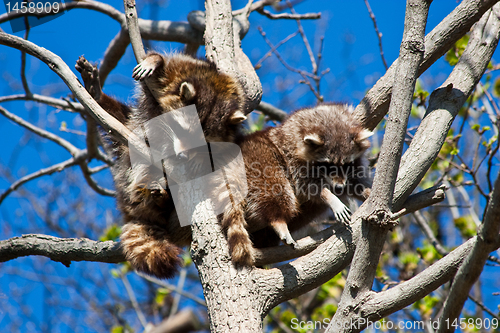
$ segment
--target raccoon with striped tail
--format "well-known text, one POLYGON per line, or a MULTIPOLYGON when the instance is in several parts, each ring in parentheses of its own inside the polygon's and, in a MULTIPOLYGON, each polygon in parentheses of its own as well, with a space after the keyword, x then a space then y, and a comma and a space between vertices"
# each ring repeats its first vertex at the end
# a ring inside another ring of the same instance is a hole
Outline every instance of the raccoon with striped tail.
MULTIPOLYGON (((165 113, 190 105, 195 104, 205 137, 208 142, 233 142, 238 135, 240 125, 246 118, 244 113, 245 99, 242 87, 237 79, 219 72, 213 63, 182 54, 161 54, 152 51, 133 71, 133 78, 140 81, 136 106, 132 108, 103 93, 99 84, 98 69, 81 56, 75 67, 81 74, 86 88, 89 92, 104 109, 132 130, 165 113), (147 78, 148 86, 142 81, 147 78), (155 92, 154 97, 150 89, 155 92)), ((112 172, 117 193, 117 205, 123 216, 124 224, 120 238, 125 256, 134 268, 144 273, 162 278, 168 278, 174 275, 182 261, 179 256, 182 252, 181 247, 191 243, 191 227, 180 227, 166 179, 151 177, 152 173, 148 167, 132 168, 129 148, 109 135, 107 137, 116 160, 112 172)), ((194 164, 200 163, 195 155, 190 156, 179 146, 178 158, 194 164)))
POLYGON ((299 110, 292 114, 279 126, 254 133, 243 138, 239 143, 244 158, 248 188, 248 194, 242 203, 226 210, 222 218, 222 225, 226 231, 233 262, 238 265, 252 265, 254 261, 254 247, 259 248, 278 245, 280 241, 295 247, 296 243, 290 233, 301 228, 331 209, 337 221, 348 222, 350 218, 350 211, 335 193, 339 188, 356 189, 355 193, 346 193, 350 196, 366 199, 370 193, 371 181, 369 172, 363 169, 365 165, 363 155, 370 145, 368 139, 373 133, 360 125, 354 118, 346 105, 334 104, 324 104, 317 107, 299 110))

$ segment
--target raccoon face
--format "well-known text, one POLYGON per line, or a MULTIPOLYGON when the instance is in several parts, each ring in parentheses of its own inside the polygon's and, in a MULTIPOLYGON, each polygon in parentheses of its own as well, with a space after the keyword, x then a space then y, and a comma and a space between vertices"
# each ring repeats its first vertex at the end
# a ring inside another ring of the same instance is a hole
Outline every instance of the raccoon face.
POLYGON ((303 135, 302 142, 298 142, 298 147, 299 155, 305 160, 312 162, 332 164, 340 166, 350 163, 362 156, 365 151, 370 147, 369 137, 373 135, 371 131, 359 128, 353 128, 348 131, 316 131, 307 133, 303 135))

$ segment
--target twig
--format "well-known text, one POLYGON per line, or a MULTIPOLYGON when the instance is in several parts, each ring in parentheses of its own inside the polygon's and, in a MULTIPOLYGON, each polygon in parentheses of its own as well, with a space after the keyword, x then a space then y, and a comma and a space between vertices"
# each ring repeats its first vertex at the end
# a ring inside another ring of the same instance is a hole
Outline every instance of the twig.
MULTIPOLYGON (((420 75, 451 48, 454 43, 470 30, 473 24, 477 22, 483 14, 497 2, 497 0, 464 0, 425 37, 425 51, 424 58, 419 68, 418 75, 420 75)), ((393 87, 396 65, 400 59, 397 59, 389 68, 384 76, 378 80, 376 84, 371 88, 357 107, 354 114, 367 128, 374 129, 387 113, 393 87)))
POLYGON ((146 328, 147 322, 145 317, 138 303, 137 299, 128 279, 126 275, 122 273, 121 278, 121 279, 124 285, 129 298, 143 328, 146 328))
MULTIPOLYGON (((187 273, 187 269, 185 267, 180 271, 178 282, 175 290, 177 291, 181 291, 183 290, 186 277, 187 273)), ((175 296, 170 310, 169 317, 173 316, 177 313, 181 294, 177 292, 176 296, 175 296)))
POLYGON ((413 214, 414 219, 420 227, 424 234, 428 239, 440 255, 443 256, 447 255, 449 253, 441 244, 434 235, 433 231, 432 230, 422 214, 418 211, 413 214))
MULTIPOLYGON (((309 55, 312 67, 312 71, 316 76, 318 69, 318 67, 313 52, 306 35, 304 31, 301 23, 300 18, 296 18, 298 29, 302 37, 304 44, 309 55)), ((290 0, 286 0, 286 2, 290 10, 293 15, 297 15, 290 0)))
POLYGON ((206 302, 202 299, 192 294, 182 290, 177 290, 175 286, 157 278, 150 276, 144 274, 136 271, 135 273, 146 280, 154 283, 160 286, 182 295, 183 296, 192 300, 198 304, 203 306, 205 307, 207 306, 206 302))
POLYGON ((274 46, 258 61, 254 67, 256 69, 260 69, 261 66, 263 62, 264 61, 273 54, 273 52, 279 48, 282 45, 292 38, 296 36, 299 32, 298 29, 297 31, 289 35, 285 38, 279 42, 274 46))
POLYGON ((85 160, 79 163, 82 173, 88 185, 97 193, 102 195, 114 197, 116 194, 116 192, 112 190, 107 189, 99 185, 92 179, 90 169, 89 171, 88 165, 85 160))
POLYGON ((282 13, 278 14, 274 14, 264 9, 261 9, 256 11, 259 12, 259 13, 273 20, 278 19, 295 19, 293 20, 302 19, 317 19, 321 18, 321 13, 316 13, 298 14, 282 13))
MULTIPOLYGON (((32 94, 29 87, 28 82, 26 78, 26 52, 22 51, 21 52, 21 78, 23 87, 27 96, 31 96, 32 94)), ((25 32, 24 39, 27 40, 29 35, 30 29, 30 27, 27 21, 28 21, 26 16, 25 18, 26 30, 25 32)))
POLYGON ((2 107, 0 107, 0 114, 4 115, 5 117, 27 129, 40 136, 49 140, 50 140, 66 149, 73 157, 77 156, 80 152, 80 150, 70 143, 64 139, 56 135, 38 127, 23 119, 11 113, 2 107))
POLYGON ((485 306, 482 302, 478 300, 470 294, 469 293, 468 298, 481 308, 484 311, 494 318, 496 318, 500 320, 500 316, 497 315, 492 311, 485 306))
MULTIPOLYGON (((270 5, 276 4, 277 3, 282 0, 260 0, 262 1, 253 2, 250 7, 249 10, 251 12, 259 10, 264 7, 270 5)), ((248 10, 246 5, 244 8, 236 10, 232 12, 233 16, 234 16, 245 13, 248 10)))
POLYGON ((364 0, 366 6, 370 16, 373 22, 375 31, 378 39, 378 42, 380 51, 380 55, 383 62, 383 64, 387 72, 388 66, 384 56, 384 53, 382 45, 382 33, 379 31, 377 23, 376 18, 372 10, 368 1, 369 0, 364 0))
POLYGON ((43 176, 52 174, 56 172, 59 172, 67 168, 78 164, 81 160, 85 160, 86 155, 81 155, 77 158, 73 157, 65 161, 46 168, 42 169, 30 174, 23 177, 15 182, 6 190, 0 195, 0 205, 6 197, 22 185, 30 181, 38 178, 43 176))

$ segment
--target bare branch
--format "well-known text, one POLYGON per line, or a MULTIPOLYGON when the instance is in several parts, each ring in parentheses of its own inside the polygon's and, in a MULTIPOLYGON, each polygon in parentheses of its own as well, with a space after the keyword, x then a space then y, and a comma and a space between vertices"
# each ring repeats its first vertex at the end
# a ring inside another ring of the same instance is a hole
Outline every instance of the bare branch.
POLYGON ((40 136, 49 140, 50 140, 66 149, 74 158, 82 152, 77 148, 73 145, 64 139, 56 135, 38 127, 23 119, 14 114, 11 113, 2 107, 0 107, 0 114, 4 115, 7 118, 27 129, 40 136))
POLYGON ((79 101, 90 111, 90 115, 105 129, 116 137, 122 144, 131 144, 146 157, 148 150, 144 142, 135 135, 120 122, 103 110, 80 83, 77 78, 61 58, 51 52, 32 43, 15 36, 0 32, 0 44, 6 45, 24 51, 33 56, 38 58, 47 64, 52 70, 58 74, 79 101))
MULTIPOLYGON (((398 171, 408 120, 411 110, 413 93, 417 77, 417 72, 424 55, 424 38, 428 12, 431 1, 423 0, 407 0, 403 38, 400 48, 400 56, 396 70, 398 74, 394 79, 393 97, 390 103, 388 120, 370 196, 354 214, 352 218, 355 224, 361 224, 360 233, 353 259, 339 307, 331 321, 341 323, 360 323, 359 327, 343 327, 340 331, 345 332, 359 332, 367 326, 359 322, 359 315, 364 316, 356 305, 365 300, 370 295, 379 257, 386 239, 387 229, 393 222, 390 217, 393 206, 393 194, 396 176, 398 171)), ((326 332, 338 332, 339 327, 330 327, 326 332)))
POLYGON ((399 172, 396 183, 394 197, 395 201, 404 200, 416 187, 436 158, 445 140, 452 123, 460 109, 474 89, 482 76, 498 43, 500 36, 500 20, 494 15, 486 13, 474 28, 471 34, 467 47, 450 75, 442 85, 431 94, 427 111, 409 147, 402 158, 399 172))
MULTIPOLYGON (((129 37, 133 48, 134 53, 137 63, 139 63, 146 57, 139 27, 138 19, 135 0, 124 0, 125 13, 127 24, 129 37)), ((148 82, 146 79, 146 83, 148 82)))
MULTIPOLYGON (((453 281, 448 297, 445 302, 443 311, 440 319, 440 326, 437 332, 440 333, 454 331, 452 327, 445 327, 444 322, 452 322, 459 317, 463 307, 468 297, 470 289, 479 277, 489 256, 490 253, 498 248, 500 244, 500 219, 498 218, 500 215, 500 172, 493 188, 493 192, 488 203, 483 223, 479 227, 478 235, 475 241, 472 249, 459 269, 453 281)), ((493 7, 493 15, 497 21, 500 10, 500 4, 493 7)))
POLYGON ((148 333, 178 333, 193 332, 197 331, 201 329, 201 324, 198 318, 194 312, 190 309, 186 309, 171 316, 164 320, 148 333))
POLYGON ((66 99, 61 99, 35 94, 29 96, 22 94, 17 95, 3 96, 0 97, 0 103, 5 102, 11 101, 20 100, 32 101, 42 103, 61 109, 70 111, 79 112, 79 113, 84 112, 84 108, 81 104, 77 102, 73 102, 66 99))
MULTIPOLYGON (((313 74, 317 75, 318 67, 312 49, 309 43, 306 35, 304 31, 301 23, 300 18, 296 18, 298 29, 302 37, 304 44, 309 55, 313 74)), ((290 0, 285 0, 290 10, 293 15, 297 15, 290 0)))
POLYGON ((198 304, 204 307, 208 307, 207 306, 206 302, 202 299, 193 294, 187 292, 183 290, 179 290, 173 285, 157 278, 150 276, 144 274, 136 271, 136 274, 141 277, 150 282, 154 283, 171 291, 179 294, 194 301, 198 304))
POLYGON ((6 197, 11 193, 24 184, 30 181, 46 175, 50 175, 56 172, 59 172, 67 168, 75 165, 86 159, 86 154, 81 154, 83 155, 78 155, 78 158, 73 157, 65 161, 43 169, 37 171, 31 174, 25 176, 15 182, 6 190, 0 195, 0 205, 6 197))
POLYGON ((404 215, 414 212, 442 201, 445 199, 445 192, 448 188, 444 185, 437 185, 439 186, 432 187, 412 195, 403 203, 394 206, 396 212, 391 218, 397 218, 404 215))
MULTIPOLYGON (((314 250, 321 244, 334 235, 342 233, 345 228, 344 224, 336 223, 331 227, 310 236, 305 237, 297 241, 298 246, 294 248, 287 246, 282 246, 260 249, 256 249, 255 255, 256 261, 256 267, 289 260, 303 256, 314 250)), ((411 213, 439 202, 443 201, 445 197, 445 186, 438 186, 423 191, 410 196, 406 202, 402 206, 401 210, 391 218, 398 218, 404 215, 411 213)), ((281 290, 285 295, 290 291, 286 287, 281 290)))
POLYGON ((273 20, 278 19, 295 19, 293 20, 302 19, 317 19, 321 18, 321 13, 316 13, 298 14, 282 13, 278 14, 274 14, 264 9, 261 9, 256 11, 259 12, 259 13, 273 20))
POLYGON ((452 278, 465 258, 471 250, 476 239, 475 236, 458 247, 447 255, 411 279, 385 291, 377 293, 372 293, 367 300, 361 307, 359 312, 363 318, 375 321, 399 310, 413 303, 417 300, 422 298, 452 278))
MULTIPOLYGON (((75 8, 88 9, 97 11, 102 13, 110 17, 118 22, 123 28, 125 25, 125 19, 124 14, 117 10, 113 7, 107 4, 95 1, 80 0, 82 1, 73 1, 65 3, 59 3, 60 10, 67 10, 75 8)), ((19 12, 15 12, 7 13, 0 15, 0 23, 1 23, 21 17, 33 16, 40 17, 49 16, 54 14, 50 13, 29 13, 29 10, 25 13, 19 12)))
POLYGON ((381 58, 384 66, 387 72, 388 67, 387 63, 385 59, 382 44, 382 33, 379 31, 375 15, 374 14, 368 1, 369 0, 364 0, 366 6, 370 16, 373 22, 375 31, 378 39, 379 46, 381 58))
POLYGON ((214 62, 219 70, 239 79, 243 86, 247 98, 246 113, 252 112, 260 102, 262 94, 262 87, 259 79, 250 61, 241 48, 241 41, 240 30, 248 30, 249 24, 248 19, 244 12, 234 17, 234 23, 230 4, 226 1, 216 2, 206 1, 206 27, 204 36, 206 55, 208 59, 214 62), (220 34, 220 31, 228 32, 224 35, 220 34))
POLYGON ((417 223, 431 243, 440 255, 444 256, 448 254, 449 253, 442 245, 439 241, 438 241, 429 225, 421 213, 417 211, 413 215, 417 223))
MULTIPOLYGON (((420 66, 418 73, 419 76, 438 59, 448 51, 454 43, 470 30, 473 24, 479 20, 482 15, 499 0, 464 0, 425 37, 425 51, 424 58, 420 66)), ((361 102, 356 108, 355 115, 367 128, 372 129, 381 121, 387 112, 389 106, 396 68, 399 58, 390 67, 384 76, 378 80, 376 84, 370 89, 361 102)))
MULTIPOLYGON (((249 10, 250 12, 257 11, 267 6, 275 4, 281 1, 282 0, 260 0, 262 1, 257 1, 252 3, 249 10)), ((235 16, 241 14, 242 14, 247 10, 245 6, 244 8, 237 10, 233 11, 233 16, 235 16)))
POLYGON ((121 250, 119 243, 111 241, 101 242, 91 240, 83 238, 60 238, 44 235, 30 234, 19 237, 15 237, 7 240, 0 241, 0 262, 5 262, 16 258, 33 255, 38 255, 47 257, 54 261, 63 263, 67 268, 72 261, 91 261, 109 263, 117 263, 124 262, 125 258, 121 250))
POLYGON ((256 110, 263 112, 266 115, 272 120, 283 121, 288 115, 285 111, 281 110, 270 104, 265 102, 261 101, 259 105, 257 106, 256 110))
POLYGON ((109 44, 106 50, 100 65, 99 68, 99 74, 100 84, 103 88, 106 79, 109 74, 117 65, 119 61, 125 53, 127 48, 130 43, 130 38, 127 30, 122 28, 109 44))
MULTIPOLYGON (((256 64, 254 67, 256 68, 254 69, 260 69, 261 65, 263 62, 264 61, 273 54, 275 50, 276 50, 282 45, 292 38, 296 36, 299 32, 298 29, 297 31, 289 35, 282 40, 271 48, 256 64)), ((262 30, 261 33, 262 35, 262 30)))

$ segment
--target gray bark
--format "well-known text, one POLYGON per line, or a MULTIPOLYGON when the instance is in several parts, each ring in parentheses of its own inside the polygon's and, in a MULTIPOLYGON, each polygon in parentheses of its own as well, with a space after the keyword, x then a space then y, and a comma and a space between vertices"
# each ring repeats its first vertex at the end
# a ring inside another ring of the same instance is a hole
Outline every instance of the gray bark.
POLYGON ((419 67, 424 55, 424 37, 428 11, 431 1, 419 0, 408 0, 405 17, 405 26, 396 70, 398 74, 394 79, 393 95, 390 103, 388 119, 371 195, 353 216, 354 223, 360 226, 354 232, 360 232, 353 260, 338 309, 332 321, 336 323, 359 323, 359 325, 349 325, 342 327, 331 326, 326 332, 359 332, 367 326, 360 323, 363 314, 359 312, 360 305, 366 302, 372 293, 371 289, 377 266, 387 232, 387 228, 391 223, 393 191, 402 151, 404 138, 411 109, 413 93, 419 67))

